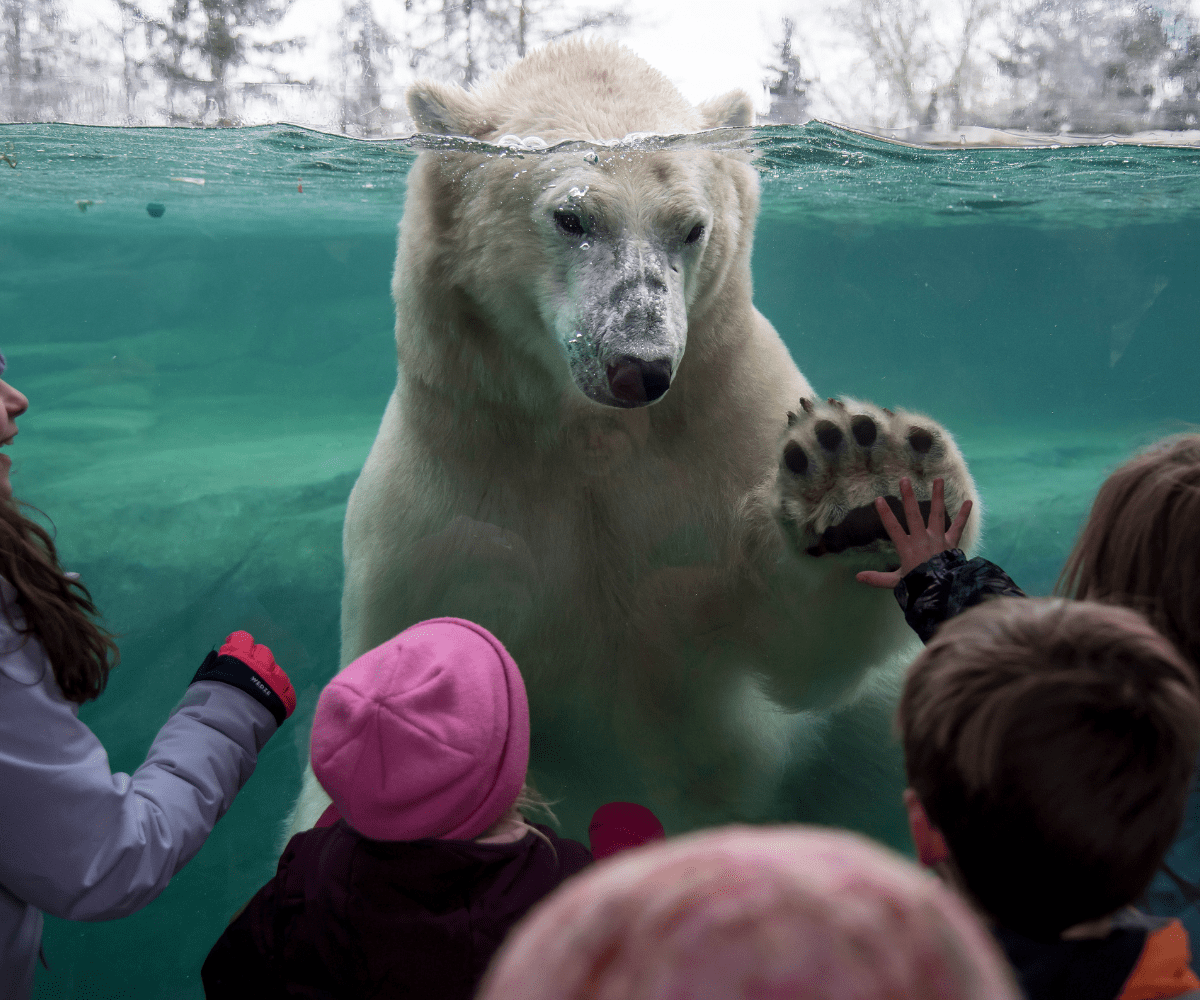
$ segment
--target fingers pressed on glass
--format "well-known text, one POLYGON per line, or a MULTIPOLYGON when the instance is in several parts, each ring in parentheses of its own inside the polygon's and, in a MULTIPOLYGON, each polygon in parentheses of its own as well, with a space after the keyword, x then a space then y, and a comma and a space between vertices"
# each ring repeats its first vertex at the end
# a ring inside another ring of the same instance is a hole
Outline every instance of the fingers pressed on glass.
POLYGON ((907 537, 907 533, 901 525, 885 499, 880 497, 876 499, 875 504, 883 525, 893 543, 900 545, 907 537))
POLYGON ((928 525, 931 532, 941 532, 945 523, 944 482, 943 478, 939 477, 933 480, 931 502, 928 525))
POLYGON ((908 523, 909 534, 914 536, 920 527, 925 527, 925 520, 922 515, 909 477, 905 477, 900 479, 900 488, 903 505, 908 523))
POLYGON ((947 541, 950 547, 957 548, 973 505, 971 500, 965 500, 946 534, 947 541))

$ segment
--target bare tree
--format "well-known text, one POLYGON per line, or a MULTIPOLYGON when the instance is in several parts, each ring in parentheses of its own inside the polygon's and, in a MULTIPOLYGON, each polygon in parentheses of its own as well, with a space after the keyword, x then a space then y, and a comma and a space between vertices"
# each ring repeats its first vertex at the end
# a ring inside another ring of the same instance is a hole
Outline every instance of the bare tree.
POLYGON ((404 0, 409 22, 404 41, 410 70, 470 86, 518 58, 535 46, 593 28, 626 26, 630 19, 623 6, 589 9, 567 13, 552 0, 404 0))
POLYGON ((372 135, 381 132, 389 109, 385 105, 384 87, 386 80, 391 78, 394 68, 392 53, 398 42, 379 22, 369 0, 346 0, 340 22, 342 84, 339 110, 340 128, 345 133, 372 135))
POLYGON ((1163 4, 1153 7, 1117 0, 1089 0, 1067 4, 1038 0, 1018 17, 1004 39, 1004 51, 996 58, 1000 69, 1013 85, 1007 124, 1047 131, 1065 130, 1092 133, 1125 132, 1154 127, 1186 127, 1196 120, 1200 76, 1194 24, 1184 9, 1163 4))
POLYGON ((0 66, 0 115, 5 120, 52 120, 68 116, 70 92, 68 76, 68 53, 73 40, 62 23, 62 10, 57 0, 0 0, 0 30, 3 34, 3 62, 0 66))
MULTIPOLYGON (((276 27, 294 0, 174 0, 166 18, 154 18, 138 13, 156 36, 152 67, 168 84, 168 113, 171 120, 197 122, 209 115, 220 124, 234 124, 236 115, 233 99, 233 73, 242 66, 249 66, 280 83, 296 83, 272 65, 269 56, 278 55, 304 45, 300 38, 261 40, 263 34, 276 27), (197 94, 202 101, 198 109, 194 102, 197 94)), ((249 88, 261 90, 263 81, 255 81, 249 88)))
MULTIPOLYGON (((117 20, 103 29, 114 55, 119 51, 119 65, 115 68, 119 74, 119 89, 122 121, 127 124, 144 121, 144 116, 139 113, 143 102, 149 98, 155 82, 152 67, 152 26, 134 0, 115 0, 117 20)), ((109 68, 110 76, 114 68, 109 68)))
POLYGON ((1182 16, 1173 25, 1171 55, 1166 67, 1167 85, 1164 89, 1164 99, 1160 109, 1159 120, 1161 127, 1169 129, 1189 129, 1200 128, 1200 28, 1191 17, 1182 16))
POLYGON ((808 120, 807 112, 809 105, 808 91, 811 81, 802 75, 799 56, 794 52, 792 44, 796 25, 792 18, 784 16, 781 20, 782 38, 773 45, 774 55, 773 62, 765 67, 771 74, 764 82, 770 96, 770 104, 767 112, 761 120, 767 123, 802 123, 808 120))
POLYGON ((998 0, 959 0, 952 4, 922 0, 849 0, 833 12, 861 54, 860 67, 872 95, 867 115, 872 124, 892 127, 902 123, 932 127, 944 121, 951 126, 965 123, 972 116, 981 85, 982 68, 988 61, 982 44, 998 13, 998 0))

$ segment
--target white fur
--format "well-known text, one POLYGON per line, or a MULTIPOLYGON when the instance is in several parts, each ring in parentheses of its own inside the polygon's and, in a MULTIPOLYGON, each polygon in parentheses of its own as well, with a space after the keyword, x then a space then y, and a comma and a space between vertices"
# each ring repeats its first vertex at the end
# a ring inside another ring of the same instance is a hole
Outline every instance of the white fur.
MULTIPOLYGON (((649 151, 617 147, 544 153, 423 152, 410 174, 393 284, 399 376, 373 447, 349 501, 344 533, 343 665, 419 619, 445 613, 476 620, 496 632, 519 662, 529 689, 534 733, 534 775, 562 780, 584 813, 613 798, 643 800, 673 829, 736 817, 793 818, 797 806, 777 798, 774 788, 801 748, 814 743, 811 712, 845 697, 869 670, 912 644, 891 594, 856 583, 855 569, 880 563, 879 555, 814 558, 789 548, 784 534, 776 479, 787 412, 812 393, 773 328, 752 306, 750 256, 758 204, 757 175, 742 157, 712 150, 649 151), (608 365, 623 356, 670 359, 671 387, 653 406, 603 406, 608 365), (566 233, 554 213, 574 211, 589 232, 566 233)), ((608 140, 639 132, 679 133, 750 122, 750 100, 737 92, 694 109, 659 73, 619 46, 565 43, 534 53, 479 92, 421 83, 409 92, 409 108, 421 131, 486 139, 608 140)), ((309 774, 291 826, 310 827, 328 801, 309 774)), ((955 469, 965 496, 974 493, 964 466, 955 469)))

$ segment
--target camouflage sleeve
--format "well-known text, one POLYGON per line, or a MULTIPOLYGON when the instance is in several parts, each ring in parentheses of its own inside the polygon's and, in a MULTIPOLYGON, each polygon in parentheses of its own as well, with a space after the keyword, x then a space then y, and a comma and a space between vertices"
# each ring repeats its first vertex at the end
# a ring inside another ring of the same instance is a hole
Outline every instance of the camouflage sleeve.
POLYGON ((979 556, 968 561, 961 549, 951 549, 938 554, 914 569, 896 585, 894 592, 908 623, 925 643, 930 640, 941 623, 992 596, 1027 596, 1001 568, 979 556))

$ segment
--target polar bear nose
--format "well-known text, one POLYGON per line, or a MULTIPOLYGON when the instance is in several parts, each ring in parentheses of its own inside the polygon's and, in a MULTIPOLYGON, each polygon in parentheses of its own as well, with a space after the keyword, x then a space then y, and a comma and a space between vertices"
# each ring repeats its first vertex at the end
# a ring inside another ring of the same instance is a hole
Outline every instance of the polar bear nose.
POLYGON ((607 366, 607 375, 611 393, 621 406, 634 407, 653 402, 665 394, 670 386, 672 365, 669 359, 659 359, 648 361, 627 355, 619 357, 607 366))

